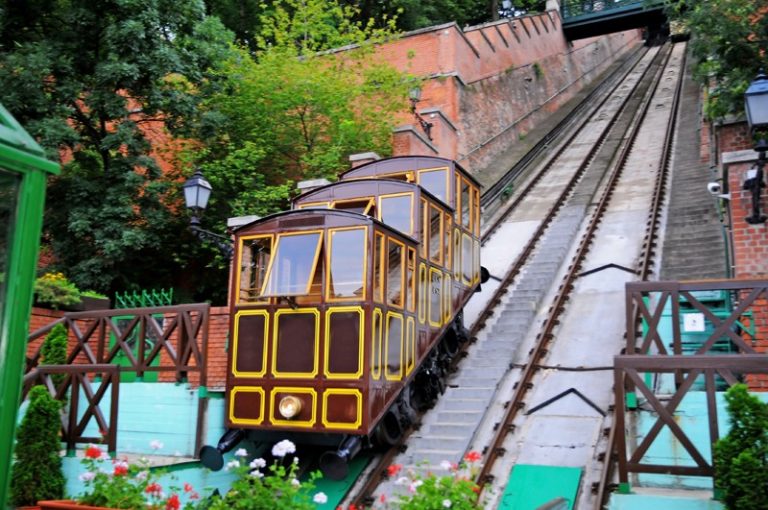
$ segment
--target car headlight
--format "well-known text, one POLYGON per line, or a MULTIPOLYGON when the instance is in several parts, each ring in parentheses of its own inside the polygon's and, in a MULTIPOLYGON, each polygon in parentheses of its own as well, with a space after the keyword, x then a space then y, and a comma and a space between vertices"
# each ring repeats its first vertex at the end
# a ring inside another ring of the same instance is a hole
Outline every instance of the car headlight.
POLYGON ((287 419, 295 418, 301 411, 302 407, 302 401, 298 398, 294 396, 285 396, 280 400, 278 408, 280 415, 287 419))

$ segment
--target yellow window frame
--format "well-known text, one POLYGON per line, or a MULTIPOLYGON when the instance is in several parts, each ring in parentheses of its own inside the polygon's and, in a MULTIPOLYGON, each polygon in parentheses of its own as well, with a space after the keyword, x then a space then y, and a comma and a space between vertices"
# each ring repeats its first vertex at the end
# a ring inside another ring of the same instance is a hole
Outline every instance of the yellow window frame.
POLYGON ((439 311, 438 316, 442 320, 439 322, 432 322, 432 301, 431 297, 432 291, 432 275, 436 273, 440 276, 440 291, 443 292, 443 286, 444 276, 442 272, 438 269, 430 267, 429 274, 428 288, 429 288, 430 299, 427 300, 429 307, 429 313, 427 314, 427 318, 430 326, 437 327, 441 327, 443 323, 442 322, 443 313, 442 309, 444 298, 440 295, 439 304, 441 308, 439 311))
POLYGON ((318 202, 309 202, 297 205, 297 209, 301 210, 311 208, 321 208, 328 209, 332 207, 330 207, 331 201, 320 201, 318 202))
POLYGON ((312 234, 316 233, 319 234, 318 240, 312 264, 312 270, 309 275, 306 287, 304 293, 296 296, 308 295, 312 284, 314 280, 315 273, 317 269, 317 263, 323 242, 323 230, 319 229, 295 232, 278 233, 274 246, 274 249, 271 255, 269 265, 266 273, 266 277, 262 287, 261 295, 264 295, 265 289, 270 277, 276 254, 278 253, 280 240, 286 237, 292 236, 312 234))
POLYGON ((387 243, 386 250, 387 256, 384 257, 386 264, 386 276, 385 280, 387 284, 387 288, 384 293, 386 297, 386 305, 389 307, 393 307, 401 310, 405 308, 407 296, 403 293, 407 292, 405 278, 407 266, 407 247, 404 243, 392 237, 387 237, 387 243), (389 259, 388 255, 389 249, 389 242, 392 242, 401 246, 401 262, 400 281, 401 296, 402 304, 400 305, 389 302, 388 292, 389 276, 389 259))
POLYGON ((324 363, 324 368, 323 372, 326 378, 331 380, 338 379, 360 379, 363 373, 364 347, 363 341, 364 337, 364 323, 365 315, 362 306, 347 306, 345 307, 336 307, 330 308, 326 311, 325 324, 324 363), (330 318, 333 313, 357 312, 359 316, 358 347, 359 356, 358 357, 358 368, 356 372, 352 373, 336 373, 330 372, 328 368, 330 356, 330 318))
POLYGON ((435 204, 429 203, 429 211, 428 217, 429 239, 428 244, 431 245, 432 240, 431 221, 432 214, 431 216, 432 209, 437 210, 440 224, 440 228, 438 236, 439 237, 438 248, 439 246, 438 255, 436 259, 432 257, 430 246, 428 246, 429 260, 434 263, 442 266, 443 264, 444 239, 443 239, 445 228, 443 210, 435 204))
POLYGON ((367 215, 372 207, 375 205, 374 197, 361 197, 357 198, 345 199, 336 200, 331 203, 331 209, 338 209, 337 205, 355 202, 363 202, 367 200, 368 202, 362 214, 367 215))
POLYGON ((403 362, 404 336, 405 332, 403 327, 405 322, 403 313, 388 311, 385 318, 385 338, 383 353, 381 354, 387 353, 383 363, 384 369, 384 379, 390 381, 400 381, 403 377, 403 362), (400 330, 400 354, 398 362, 399 369, 396 375, 389 372, 389 353, 388 349, 389 345, 389 331, 390 317, 399 319, 401 327, 400 330))
POLYGON ((419 263, 419 284, 418 307, 418 316, 420 324, 424 324, 426 320, 426 311, 427 307, 426 303, 427 291, 427 272, 425 263, 419 263))
POLYGON ((462 199, 462 208, 457 209, 460 216, 460 225, 469 231, 472 231, 473 225, 473 187, 471 182, 467 179, 457 174, 460 179, 459 197, 462 199), (467 222, 465 226, 463 215, 463 188, 465 184, 469 190, 467 196, 469 201, 467 222))
POLYGON ((328 302, 338 302, 363 301, 367 299, 367 293, 368 269, 367 264, 368 228, 365 226, 355 226, 351 227, 328 228, 327 239, 328 247, 325 258, 326 263, 325 280, 325 297, 328 302), (350 297, 335 298, 330 295, 331 262, 333 233, 344 231, 351 231, 354 230, 363 230, 363 276, 362 280, 363 288, 363 293, 361 297, 354 296, 350 297))
POLYGON ((371 330, 371 375, 372 379, 377 380, 381 378, 382 356, 382 335, 384 326, 382 310, 379 308, 375 308, 372 315, 371 330), (376 322, 378 316, 378 330, 376 327, 376 322))
POLYGON ((414 248, 408 246, 408 256, 406 272, 406 284, 408 287, 408 293, 406 297, 406 304, 408 312, 414 312, 416 307, 416 300, 417 296, 416 291, 416 281, 418 276, 416 272, 416 252, 414 248), (410 283, 408 281, 408 277, 409 271, 412 276, 410 283))
POLYGON ((458 227, 454 228, 453 235, 453 267, 454 279, 458 282, 460 282, 462 268, 461 263, 462 259, 461 240, 461 233, 458 227))
MULTIPOLYGON (((237 256, 236 275, 236 292, 235 303, 240 304, 268 303, 270 298, 268 297, 255 299, 248 301, 241 299, 240 294, 241 290, 242 266, 242 259, 245 240, 246 241, 257 239, 270 239, 270 249, 275 246, 275 238, 274 234, 259 234, 257 235, 253 235, 243 236, 239 238, 237 256)), ((266 275, 269 273, 269 266, 272 260, 272 253, 270 253, 270 259, 267 270, 266 275)), ((259 290, 260 296, 264 288, 264 282, 259 290)))
POLYGON ((474 267, 474 282, 479 284, 480 280, 480 243, 479 239, 474 239, 473 261, 474 267))
POLYGON ((378 255, 378 261, 374 260, 374 269, 371 276, 373 283, 373 300, 377 303, 383 304, 384 300, 384 284, 385 266, 384 262, 385 240, 385 235, 380 232, 375 232, 374 239, 374 244, 373 257, 376 258, 376 245, 380 247, 378 255), (377 264, 380 270, 378 277, 378 288, 377 290, 376 273, 377 264))
POLYGON ((464 261, 464 251, 463 249, 465 240, 469 240, 470 246, 469 254, 474 258, 474 245, 472 237, 466 233, 462 233, 462 256, 461 279, 465 285, 470 286, 473 284, 474 278, 474 260, 472 261, 471 270, 472 272, 470 281, 465 278, 463 263, 464 261))
POLYGON ((265 393, 263 388, 251 386, 235 386, 231 388, 229 395, 228 412, 230 422, 234 424, 249 425, 260 425, 264 422, 265 408, 265 393), (234 402, 235 398, 238 393, 259 393, 261 396, 261 405, 258 419, 253 419, 237 418, 234 414, 234 402))
POLYGON ((360 428, 362 421, 362 394, 359 390, 350 388, 332 388, 324 390, 323 395, 321 422, 325 428, 352 430, 360 428), (356 413, 356 419, 355 423, 333 422, 327 419, 328 396, 333 395, 352 395, 357 398, 356 413))
POLYGON ((410 316, 406 318, 406 343, 405 347, 406 359, 406 377, 414 370, 416 358, 415 337, 415 321, 414 317, 410 316))
POLYGON ((269 321, 269 313, 265 310, 241 310, 235 313, 233 336, 233 347, 231 373, 236 377, 263 377, 266 372, 267 364, 269 321), (239 318, 242 316, 252 316, 254 315, 260 315, 264 317, 263 347, 262 362, 262 369, 256 372, 244 371, 240 371, 236 370, 239 346, 239 318))
POLYGON ((319 372, 319 331, 320 313, 318 309, 314 308, 299 308, 295 309, 280 309, 274 312, 274 317, 272 346, 271 373, 274 378, 286 378, 309 379, 316 377, 319 372), (276 367, 279 333, 279 319, 282 315, 303 314, 309 313, 315 316, 314 349, 314 360, 312 372, 303 373, 299 372, 278 372, 276 367))
POLYGON ((382 216, 383 209, 382 204, 383 199, 407 196, 411 198, 410 202, 409 221, 409 231, 403 233, 413 237, 414 227, 414 192, 402 192, 391 194, 381 195, 378 197, 377 208, 377 219, 386 224, 382 216))
POLYGON ((429 226, 428 215, 427 213, 428 209, 428 201, 424 198, 420 198, 421 206, 421 221, 422 225, 421 232, 421 248, 420 250, 422 259, 427 259, 428 255, 427 253, 428 249, 429 226))
POLYGON ((317 392, 313 388, 299 387, 279 387, 277 386, 272 388, 270 395, 270 410, 269 419, 271 424, 276 425, 281 425, 306 428, 313 427, 317 419, 317 392), (310 395, 312 404, 311 405, 312 412, 309 420, 301 421, 292 419, 288 420, 277 418, 275 413, 279 413, 275 401, 276 395, 280 393, 288 393, 294 395, 310 395))
MULTIPOLYGON (((451 194, 450 183, 451 179, 450 178, 451 172, 449 167, 445 166, 446 167, 436 167, 418 170, 418 180, 417 182, 420 186, 422 181, 421 176, 426 173, 441 171, 445 171, 445 196, 442 200, 436 193, 434 193, 430 190, 426 190, 439 199, 450 205, 450 198, 451 194)), ((425 189, 427 187, 421 186, 425 189)))
POLYGON ((452 311, 452 279, 450 274, 446 273, 443 278, 443 291, 444 297, 443 310, 443 323, 446 324, 448 323, 451 317, 452 311))

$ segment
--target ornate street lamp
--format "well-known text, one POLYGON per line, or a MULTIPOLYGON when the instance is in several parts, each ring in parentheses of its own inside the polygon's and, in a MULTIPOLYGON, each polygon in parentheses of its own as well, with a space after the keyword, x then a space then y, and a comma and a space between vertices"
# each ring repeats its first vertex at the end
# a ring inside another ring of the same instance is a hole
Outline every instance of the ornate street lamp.
POLYGON ((409 99, 411 103, 411 111, 412 113, 419 123, 422 129, 425 133, 428 139, 431 141, 433 140, 431 136, 431 129, 433 126, 433 124, 427 121, 416 111, 416 107, 417 103, 421 101, 421 88, 417 86, 409 89, 409 99))
POLYGON ((234 251, 231 239, 225 236, 208 231, 200 227, 200 218, 206 208, 212 190, 212 186, 204 177, 199 168, 183 185, 184 195, 186 206, 192 213, 190 220, 190 229, 200 240, 213 242, 226 258, 232 257, 234 251))
POLYGON ((750 224, 759 224, 766 221, 766 216, 760 213, 760 196, 761 190, 765 185, 763 177, 766 158, 766 151, 768 151, 768 143, 765 139, 765 133, 768 128, 768 77, 761 71, 745 92, 745 109, 751 133, 757 136, 759 140, 754 149, 759 155, 755 168, 749 170, 742 189, 752 191, 752 214, 744 220, 750 224))

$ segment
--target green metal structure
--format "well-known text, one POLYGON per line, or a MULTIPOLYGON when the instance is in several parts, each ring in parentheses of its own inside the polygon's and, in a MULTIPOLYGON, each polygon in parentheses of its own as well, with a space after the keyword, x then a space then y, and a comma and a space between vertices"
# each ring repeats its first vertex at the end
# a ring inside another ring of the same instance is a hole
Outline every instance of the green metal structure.
POLYGON ((33 284, 41 230, 46 181, 47 175, 59 173, 59 165, 46 159, 43 150, 18 123, 4 107, 0 104, 0 508, 5 508, 9 484, 12 452, 21 385, 33 292, 33 284))

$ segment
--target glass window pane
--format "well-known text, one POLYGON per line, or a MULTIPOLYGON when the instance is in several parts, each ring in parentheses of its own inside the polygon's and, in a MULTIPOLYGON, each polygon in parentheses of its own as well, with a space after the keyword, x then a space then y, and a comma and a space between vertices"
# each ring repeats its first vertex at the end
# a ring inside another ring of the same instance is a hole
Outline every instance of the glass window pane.
POLYGON ((473 280, 473 243, 471 237, 465 234, 462 237, 462 271, 464 283, 470 285, 473 280))
POLYGON ((265 237, 249 239, 243 240, 240 256, 240 288, 238 297, 240 301, 255 301, 259 299, 261 291, 264 285, 265 277, 271 255, 272 247, 271 238, 265 237))
POLYGON ((412 220, 412 195, 402 195, 400 196, 389 196, 391 197, 382 196, 381 201, 380 220, 395 229, 408 235, 412 235, 412 230, 411 226, 412 220))
POLYGON ((415 249, 408 247, 408 259, 406 291, 407 297, 407 307, 409 311, 413 312, 415 308, 415 249))
POLYGON ((443 242, 442 235, 443 228, 441 211, 437 207, 430 205, 429 211, 430 219, 429 250, 431 260, 436 263, 441 264, 442 262, 442 246, 443 242))
POLYGON ((448 171, 446 167, 442 169, 432 170, 425 170, 419 171, 419 184, 436 197, 448 204, 447 175, 448 171))
POLYGON ((379 303, 383 302, 383 246, 384 236, 379 233, 375 233, 374 258, 374 300, 379 303))
POLYGON ((321 236, 320 232, 302 234, 282 235, 278 237, 277 244, 265 285, 264 296, 295 296, 307 294, 310 280, 314 275, 317 256, 320 246, 321 236))
POLYGON ((442 323, 442 301, 443 283, 442 272, 435 270, 430 270, 430 287, 429 321, 432 326, 440 326, 442 323))
POLYGON ((329 274, 329 284, 328 297, 333 298, 356 298, 363 299, 364 266, 365 228, 358 228, 353 230, 331 231, 331 239, 329 274))
POLYGON ((403 246, 389 239, 388 245, 387 268, 387 303, 395 306, 402 307, 403 305, 402 284, 404 272, 403 257, 403 246))
POLYGON ((461 209, 462 225, 468 228, 471 228, 470 221, 470 187, 468 182, 462 179, 461 200, 461 209))
POLYGON ((370 209, 373 204, 373 199, 369 198, 364 199, 334 202, 333 208, 337 210, 342 210, 352 212, 356 212, 360 214, 370 214, 370 209))
POLYGON ((0 316, 1 318, 6 294, 6 282, 8 278, 8 268, 14 225, 17 200, 20 180, 18 176, 0 170, 0 316))

